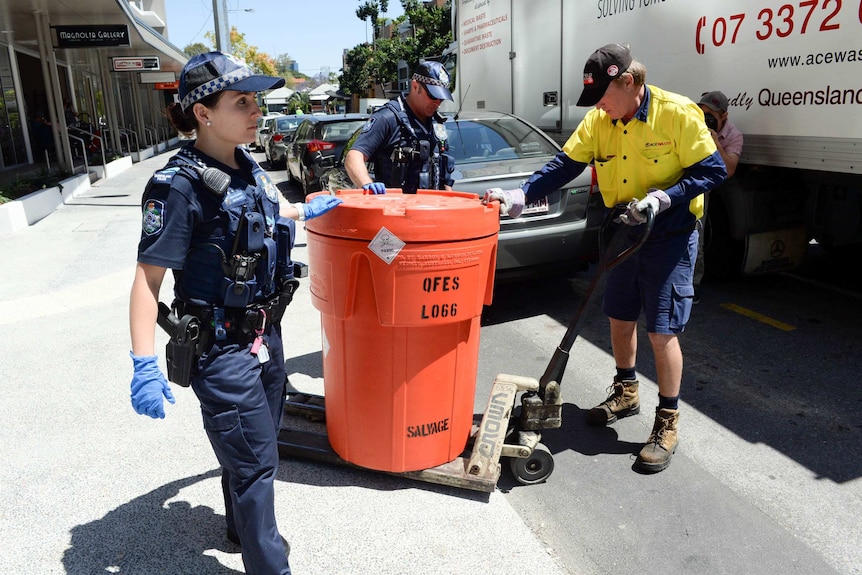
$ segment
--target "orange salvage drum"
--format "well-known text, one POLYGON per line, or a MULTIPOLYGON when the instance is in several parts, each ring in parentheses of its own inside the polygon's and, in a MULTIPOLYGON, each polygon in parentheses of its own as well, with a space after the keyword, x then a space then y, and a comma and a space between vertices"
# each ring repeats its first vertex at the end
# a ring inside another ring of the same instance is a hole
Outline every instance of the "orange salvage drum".
POLYGON ((497 205, 483 206, 475 194, 420 189, 416 195, 389 189, 385 195, 364 195, 361 189, 336 192, 345 202, 324 216, 307 222, 310 284, 313 305, 321 312, 326 423, 330 445, 343 460, 363 467, 390 472, 425 470, 451 461, 463 453, 472 428, 482 307, 492 300, 499 220, 497 205))

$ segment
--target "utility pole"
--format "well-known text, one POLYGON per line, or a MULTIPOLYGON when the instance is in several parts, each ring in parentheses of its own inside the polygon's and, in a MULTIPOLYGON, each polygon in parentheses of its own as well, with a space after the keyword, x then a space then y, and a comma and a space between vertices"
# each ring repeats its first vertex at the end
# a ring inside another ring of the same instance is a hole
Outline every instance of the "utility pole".
POLYGON ((228 22, 228 17, 227 0, 213 0, 213 14, 215 29, 216 45, 216 49, 227 54, 231 52, 230 41, 230 30, 228 22))

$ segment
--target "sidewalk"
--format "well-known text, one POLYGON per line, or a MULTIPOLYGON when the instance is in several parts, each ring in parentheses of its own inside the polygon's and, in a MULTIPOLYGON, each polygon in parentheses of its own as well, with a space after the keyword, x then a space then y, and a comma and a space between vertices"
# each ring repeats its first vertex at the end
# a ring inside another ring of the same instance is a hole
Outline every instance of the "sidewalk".
MULTIPOLYGON (((225 575, 243 573, 240 554, 224 539, 224 514, 217 463, 203 431, 198 404, 191 390, 173 386, 177 404, 166 406, 167 417, 160 421, 137 415, 129 404, 128 303, 141 220, 139 201, 146 181, 169 157, 163 153, 95 186, 88 192, 31 227, 0 239, 6 272, 0 275, 0 341, 4 342, 0 368, 2 468, 0 472, 0 538, 4 543, 0 572, 24 575, 113 573, 155 575, 225 575)), ((485 494, 424 483, 373 472, 301 460, 282 460, 276 484, 276 511, 281 532, 291 544, 291 566, 296 575, 451 575, 485 573, 552 575, 565 573, 499 492, 485 494)), ((283 320, 290 383, 301 390, 318 393, 322 390, 320 318, 304 283, 283 320)), ((304 230, 299 230, 295 259, 307 262, 304 230)), ((161 300, 170 301, 170 282, 166 282, 161 300)), ((160 331, 158 349, 163 350, 164 337, 160 331)))

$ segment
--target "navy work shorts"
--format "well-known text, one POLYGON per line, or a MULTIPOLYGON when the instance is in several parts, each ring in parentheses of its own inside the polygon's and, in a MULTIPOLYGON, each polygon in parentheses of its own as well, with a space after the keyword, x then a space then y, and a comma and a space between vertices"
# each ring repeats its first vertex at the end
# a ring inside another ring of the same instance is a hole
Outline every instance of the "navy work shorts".
POLYGON ((698 230, 662 238, 650 238, 638 252, 608 272, 604 292, 603 311, 608 317, 623 321, 637 321, 642 309, 645 314, 647 333, 676 334, 683 332, 690 315, 694 293, 693 282, 694 264, 697 256, 698 230))

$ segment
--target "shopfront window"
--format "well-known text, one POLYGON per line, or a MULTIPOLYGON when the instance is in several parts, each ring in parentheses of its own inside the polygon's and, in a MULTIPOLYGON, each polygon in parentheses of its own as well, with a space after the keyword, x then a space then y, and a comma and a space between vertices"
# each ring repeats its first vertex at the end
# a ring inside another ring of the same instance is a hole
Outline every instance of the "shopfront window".
POLYGON ((27 159, 24 135, 22 124, 22 114, 18 104, 18 100, 13 77, 8 48, 0 44, 0 90, 3 94, 0 98, 0 169, 6 168, 20 164, 26 163, 27 159))

